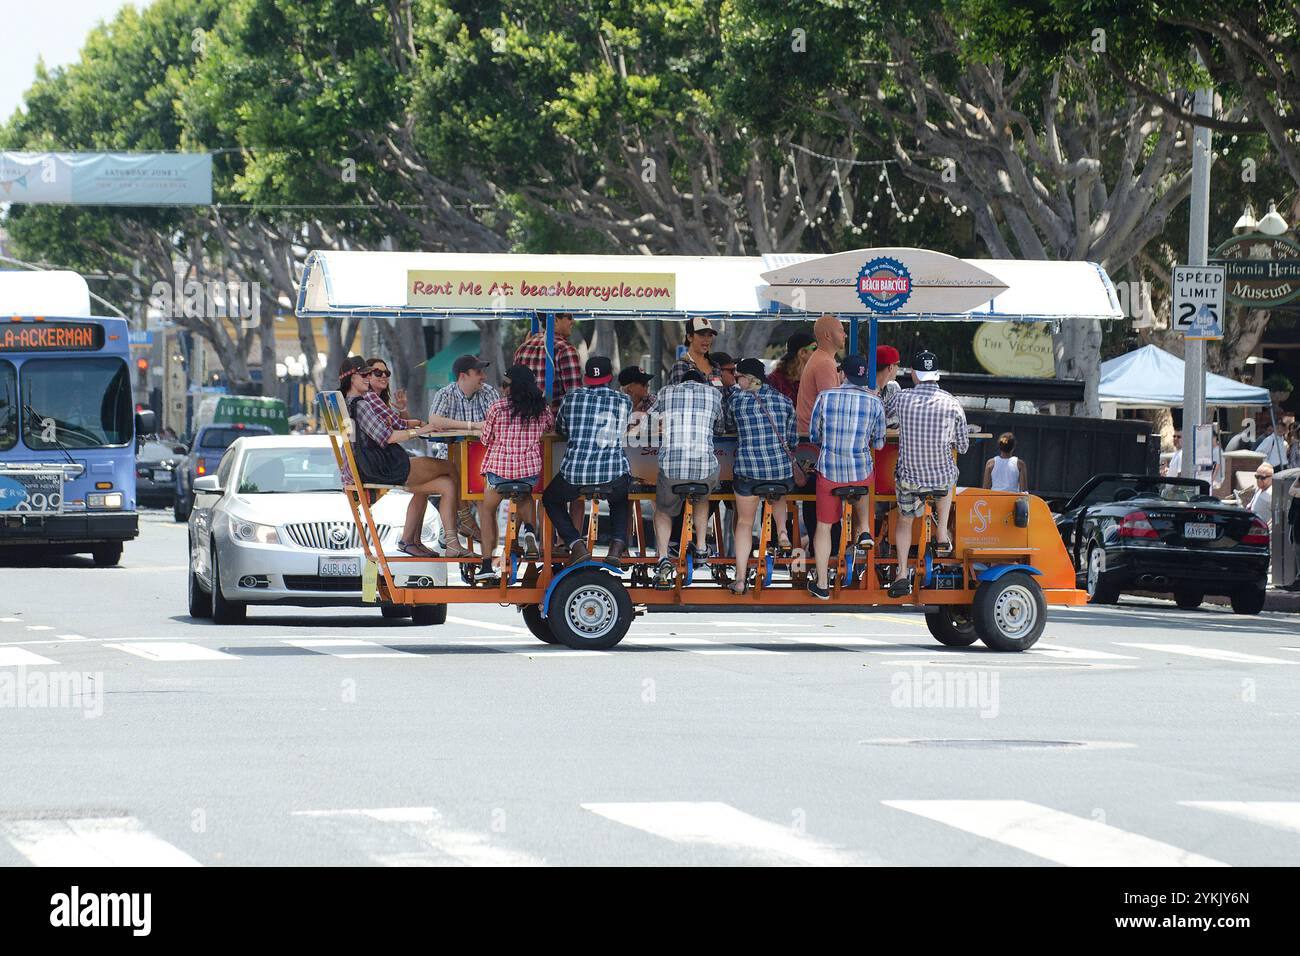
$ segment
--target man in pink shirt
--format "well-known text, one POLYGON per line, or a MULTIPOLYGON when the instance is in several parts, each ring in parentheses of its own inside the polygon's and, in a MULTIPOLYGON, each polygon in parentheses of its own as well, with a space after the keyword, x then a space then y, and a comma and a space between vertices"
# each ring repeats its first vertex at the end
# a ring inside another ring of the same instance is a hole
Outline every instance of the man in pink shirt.
POLYGON ((808 433, 813 409, 818 395, 823 391, 838 387, 842 382, 835 353, 845 346, 847 335, 842 324, 833 314, 823 314, 814 322, 813 333, 818 347, 809 358, 801 375, 796 409, 798 430, 801 435, 808 433))

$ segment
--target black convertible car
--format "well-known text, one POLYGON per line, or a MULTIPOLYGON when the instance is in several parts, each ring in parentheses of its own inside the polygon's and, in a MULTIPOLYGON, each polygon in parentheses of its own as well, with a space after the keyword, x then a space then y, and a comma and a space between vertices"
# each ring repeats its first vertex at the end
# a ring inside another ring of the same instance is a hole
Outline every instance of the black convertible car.
POLYGON ((1266 526, 1243 507, 1224 504, 1210 495, 1207 482, 1182 478, 1108 474, 1094 477, 1064 505, 1054 509, 1057 527, 1070 552, 1081 587, 1086 587, 1091 603, 1114 604, 1122 591, 1135 590, 1172 593, 1179 608, 1196 608, 1207 594, 1227 595, 1236 614, 1257 614, 1263 608, 1269 561, 1269 538, 1266 526))

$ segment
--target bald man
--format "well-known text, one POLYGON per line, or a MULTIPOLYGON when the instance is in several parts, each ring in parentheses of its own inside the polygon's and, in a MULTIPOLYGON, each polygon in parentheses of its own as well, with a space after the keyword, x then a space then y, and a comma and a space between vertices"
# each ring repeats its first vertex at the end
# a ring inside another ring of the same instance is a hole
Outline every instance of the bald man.
POLYGON ((832 314, 823 314, 814 323, 813 332, 817 347, 807 361, 800 378, 797 406, 797 421, 800 434, 808 434, 813 409, 818 395, 822 392, 839 386, 841 382, 836 353, 846 345, 847 335, 842 323, 832 314))

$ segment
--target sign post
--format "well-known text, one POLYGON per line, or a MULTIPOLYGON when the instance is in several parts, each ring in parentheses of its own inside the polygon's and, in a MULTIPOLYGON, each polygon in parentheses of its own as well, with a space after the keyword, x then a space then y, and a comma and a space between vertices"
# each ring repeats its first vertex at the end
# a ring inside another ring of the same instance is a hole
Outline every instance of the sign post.
MULTIPOLYGON (((1204 266, 1208 258, 1208 228, 1211 155, 1211 131, 1207 126, 1194 126, 1192 149, 1192 182, 1190 200, 1188 262, 1191 267, 1204 266)), ((1182 460, 1182 477, 1192 478, 1195 474, 1197 426, 1202 425, 1205 412, 1205 348, 1202 338, 1188 338, 1185 350, 1184 405, 1182 426, 1184 435, 1190 437, 1193 447, 1185 451, 1182 460)), ((1195 92, 1194 113, 1208 117, 1211 113, 1212 89, 1202 88, 1195 92)), ((1180 313, 1175 302, 1175 320, 1180 313)), ((1222 316, 1221 297, 1218 315, 1222 316)))

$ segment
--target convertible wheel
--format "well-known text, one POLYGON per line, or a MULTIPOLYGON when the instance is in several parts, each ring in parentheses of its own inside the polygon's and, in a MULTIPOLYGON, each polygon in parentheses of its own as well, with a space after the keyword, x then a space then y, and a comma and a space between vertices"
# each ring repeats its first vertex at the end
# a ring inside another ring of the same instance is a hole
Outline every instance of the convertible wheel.
POLYGON ((1089 547, 1087 555, 1087 591, 1090 603, 1095 604, 1112 605, 1118 603, 1119 589, 1106 580, 1106 560, 1104 547, 1095 541, 1089 547))
POLYGON ((1252 587, 1233 592, 1230 597, 1232 608, 1235 614, 1250 615, 1259 614, 1263 609, 1265 602, 1266 590, 1252 587))
POLYGON ((1186 589, 1181 589, 1174 592, 1174 599, 1177 606, 1182 609, 1189 610, 1194 610, 1200 607, 1204 599, 1204 595, 1201 591, 1186 589))

